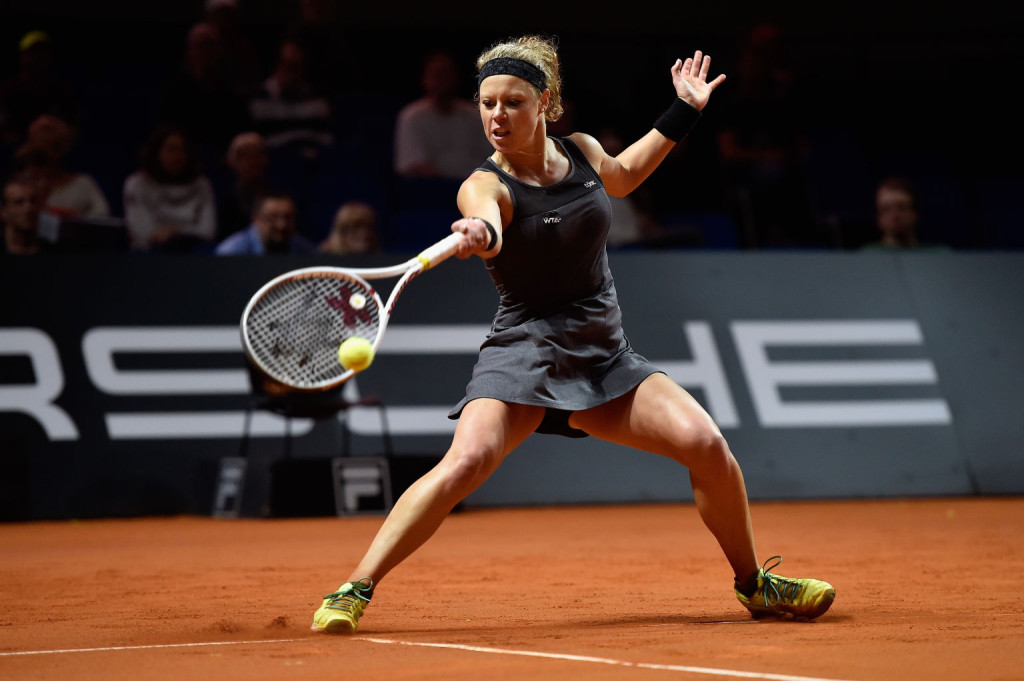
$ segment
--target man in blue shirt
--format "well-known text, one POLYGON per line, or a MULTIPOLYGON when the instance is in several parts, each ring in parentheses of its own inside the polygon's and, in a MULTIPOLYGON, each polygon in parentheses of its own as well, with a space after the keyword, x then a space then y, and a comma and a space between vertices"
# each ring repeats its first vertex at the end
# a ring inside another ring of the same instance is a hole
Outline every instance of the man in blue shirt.
POLYGON ((301 254, 314 252, 315 246, 296 232, 296 206, 291 196, 282 192, 270 192, 257 199, 253 212, 253 222, 249 227, 226 238, 215 249, 216 255, 259 255, 279 253, 301 254))

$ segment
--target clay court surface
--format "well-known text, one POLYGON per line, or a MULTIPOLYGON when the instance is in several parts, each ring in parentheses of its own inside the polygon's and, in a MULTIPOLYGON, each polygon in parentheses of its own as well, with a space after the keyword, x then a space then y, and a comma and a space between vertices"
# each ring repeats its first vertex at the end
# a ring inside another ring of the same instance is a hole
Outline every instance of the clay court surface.
POLYGON ((835 584, 838 596, 832 610, 815 622, 752 620, 732 597, 729 568, 690 504, 458 511, 429 544, 389 576, 378 590, 356 637, 334 637, 308 630, 320 597, 341 583, 380 523, 380 517, 228 520, 197 517, 0 524, 0 679, 214 679, 221 681, 272 679, 425 679, 682 679, 1007 680, 1024 678, 1023 498, 789 503, 754 503, 752 510, 762 560, 778 552, 785 558, 780 575, 821 577, 835 584))

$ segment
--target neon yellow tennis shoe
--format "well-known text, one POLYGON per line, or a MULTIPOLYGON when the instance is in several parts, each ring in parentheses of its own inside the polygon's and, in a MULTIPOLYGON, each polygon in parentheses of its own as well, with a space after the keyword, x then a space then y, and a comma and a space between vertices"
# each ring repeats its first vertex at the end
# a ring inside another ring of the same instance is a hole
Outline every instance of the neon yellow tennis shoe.
POLYGON ((359 620, 366 606, 371 600, 373 588, 373 580, 369 578, 363 578, 357 581, 342 584, 336 592, 324 596, 323 603, 314 615, 312 629, 333 634, 352 634, 357 630, 359 620))
POLYGON ((790 614, 795 618, 813 619, 819 617, 829 609, 835 598, 835 588, 830 584, 821 580, 787 578, 769 572, 783 562, 781 556, 774 556, 767 560, 759 571, 756 591, 748 597, 736 589, 735 593, 740 602, 757 618, 766 616, 785 617, 790 614))

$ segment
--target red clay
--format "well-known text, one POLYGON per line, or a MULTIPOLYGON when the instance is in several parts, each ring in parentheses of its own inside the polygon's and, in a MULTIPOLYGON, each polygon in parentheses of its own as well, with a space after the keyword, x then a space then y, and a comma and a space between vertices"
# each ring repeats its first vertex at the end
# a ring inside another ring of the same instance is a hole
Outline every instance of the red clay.
POLYGON ((308 631, 312 615, 323 594, 335 588, 363 551, 382 519, 219 520, 197 517, 11 524, 0 525, 0 678, 137 680, 382 679, 671 679, 812 677, 825 679, 922 681, 1024 679, 1024 606, 1019 571, 1024 562, 1024 498, 753 504, 752 512, 762 560, 782 553, 781 575, 822 577, 836 585, 838 596, 831 611, 815 622, 751 620, 732 595, 729 567, 690 504, 463 511, 452 516, 433 539, 380 586, 355 638, 333 637, 308 631), (506 651, 410 646, 396 642, 462 645, 506 651), (720 671, 714 678, 696 667, 720 671))

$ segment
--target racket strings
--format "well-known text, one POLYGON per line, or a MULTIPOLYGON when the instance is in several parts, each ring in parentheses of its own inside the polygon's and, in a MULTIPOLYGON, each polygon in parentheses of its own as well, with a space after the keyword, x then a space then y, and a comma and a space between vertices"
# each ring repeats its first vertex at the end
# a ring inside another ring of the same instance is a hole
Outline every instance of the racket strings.
POLYGON ((273 377, 288 384, 311 388, 333 381, 346 371, 337 361, 336 352, 340 343, 348 337, 359 336, 372 340, 376 337, 379 326, 379 304, 373 291, 358 281, 333 277, 308 277, 286 281, 268 292, 250 312, 247 330, 252 354, 263 369, 273 377))

